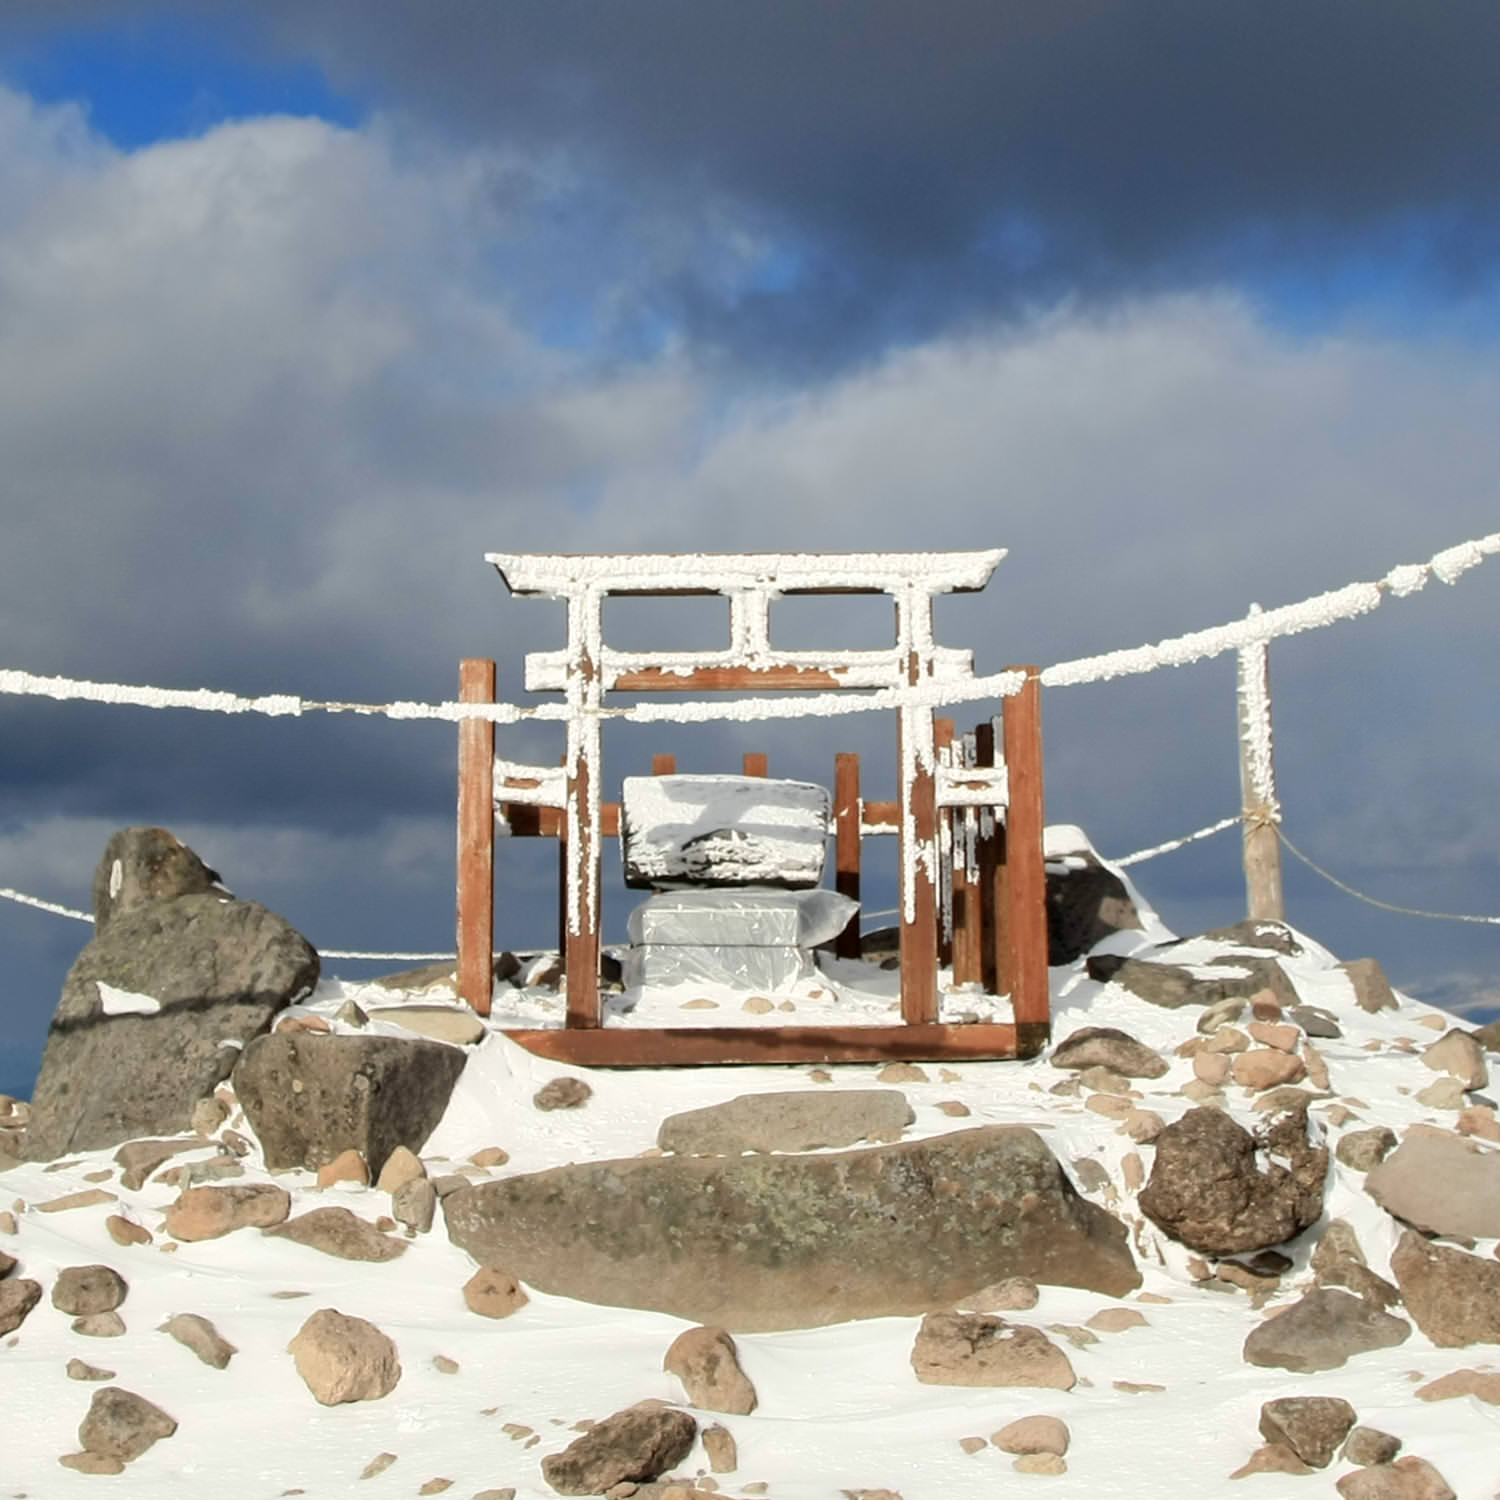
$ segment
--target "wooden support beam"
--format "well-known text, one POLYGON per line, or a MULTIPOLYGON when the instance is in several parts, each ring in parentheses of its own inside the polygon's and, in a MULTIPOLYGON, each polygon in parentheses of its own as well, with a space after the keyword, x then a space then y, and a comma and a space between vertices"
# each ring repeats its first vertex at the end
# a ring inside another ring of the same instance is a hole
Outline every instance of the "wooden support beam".
MULTIPOLYGON (((983 985, 983 938, 980 905, 980 886, 977 866, 978 827, 987 810, 972 808, 949 809, 952 826, 952 869, 953 977, 955 985, 983 985)), ((968 768, 976 758, 974 736, 968 735, 956 740, 954 752, 960 768, 968 768)))
MULTIPOLYGON (((838 892, 858 902, 861 898, 861 827, 860 760, 857 753, 841 752, 836 755, 834 795, 835 855, 835 887, 838 892)), ((839 958, 859 958, 861 954, 860 916, 857 910, 836 940, 835 951, 839 958)))
MULTIPOLYGON (((456 983, 458 994, 478 1015, 487 1016, 491 1009, 494 914, 493 842, 494 830, 493 774, 494 758, 494 723, 488 719, 465 719, 459 724, 457 835, 456 983)), ((459 668, 459 701, 466 703, 493 703, 495 698, 496 666, 492 659, 464 659, 459 668)))
POLYGON ((749 777, 764 778, 768 776, 768 755, 764 752, 745 752, 742 757, 742 775, 749 777))
POLYGON ((600 723, 597 712, 603 700, 598 668, 588 643, 598 638, 602 596, 591 590, 569 599, 569 708, 566 772, 566 820, 559 846, 566 850, 566 926, 563 945, 567 1027, 587 1029, 601 1026, 599 979, 600 951, 599 917, 601 872, 600 723))
POLYGON ((505 1031, 505 1037, 537 1055, 581 1066, 624 1067, 812 1063, 879 1063, 895 1060, 939 1062, 1036 1056, 1048 1040, 1046 1024, 973 1023, 954 1025, 849 1026, 835 1027, 692 1027, 664 1028, 612 1027, 588 1030, 554 1028, 505 1031))
MULTIPOLYGON (((972 875, 971 892, 976 899, 980 955, 980 979, 986 993, 997 994, 1006 992, 999 984, 999 950, 1006 940, 1003 917, 1004 905, 1003 897, 1004 809, 980 814, 976 867, 972 875)), ((976 766, 988 769, 995 765, 995 727, 992 720, 977 725, 975 732, 976 766)))
POLYGON ((676 758, 674 754, 668 753, 657 753, 652 755, 651 772, 653 776, 673 775, 676 771, 676 758))
MULTIPOLYGON (((937 959, 939 968, 953 963, 953 888, 954 864, 952 839, 954 820, 950 809, 940 808, 937 815, 938 919, 938 942, 937 959)), ((934 717, 933 724, 935 763, 948 765, 953 752, 955 721, 949 717, 934 717)))
POLYGON ((1011 994, 1016 1024, 1050 1027, 1050 1011, 1044 846, 1043 775, 1039 669, 1028 666, 1008 669, 1028 673, 1021 692, 1006 699, 1003 718, 1004 754, 1009 774, 1010 801, 1008 810, 1006 850, 1009 946, 1012 955, 1011 994))

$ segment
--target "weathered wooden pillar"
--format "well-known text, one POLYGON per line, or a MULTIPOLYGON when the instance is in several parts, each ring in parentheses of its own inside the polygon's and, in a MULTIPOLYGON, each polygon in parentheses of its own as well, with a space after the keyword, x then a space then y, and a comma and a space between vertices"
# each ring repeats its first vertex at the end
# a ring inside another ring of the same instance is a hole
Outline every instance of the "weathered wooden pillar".
POLYGON ((569 598, 569 644, 567 682, 569 708, 565 778, 566 792, 562 835, 567 845, 567 930, 565 936, 566 1025, 571 1028, 598 1028, 601 1023, 599 983, 600 942, 599 921, 601 830, 601 798, 599 780, 601 745, 599 709, 603 698, 599 664, 594 657, 592 643, 598 641, 602 599, 597 591, 590 589, 569 598))
POLYGON ((764 778, 768 776, 768 755, 764 752, 745 752, 742 757, 742 774, 748 777, 764 778))
MULTIPOLYGON (((494 925, 494 721, 470 717, 459 722, 458 749, 456 980, 458 994, 478 1015, 488 1016, 491 1008, 494 925)), ((495 661, 487 659, 464 659, 459 668, 459 700, 464 703, 494 703, 496 678, 495 661)))
MULTIPOLYGON (((836 755, 834 793, 835 854, 835 889, 857 902, 861 899, 861 832, 862 810, 860 786, 860 761, 857 753, 841 752, 836 755)), ((836 940, 835 954, 841 958, 859 958, 861 954, 860 914, 856 912, 836 940)))
POLYGON ((1040 674, 1035 666, 1008 668, 1028 674, 1021 692, 1004 700, 1003 745, 1009 784, 1006 855, 1011 995, 1016 1026, 1050 1027, 1050 1007, 1044 849, 1043 773, 1040 709, 1040 674))
MULTIPOLYGON (((1267 643, 1259 642, 1238 651, 1237 700, 1239 731, 1239 761, 1243 819, 1243 858, 1247 899, 1247 916, 1253 919, 1285 920, 1279 838, 1276 828, 1280 815, 1275 786, 1267 643)), ((1252 617, 1262 612, 1257 604, 1248 611, 1252 617)))
MULTIPOLYGON (((1005 828, 1002 808, 981 810, 974 881, 978 896, 981 960, 981 982, 987 993, 994 994, 1008 993, 1008 980, 1002 984, 1002 974, 1008 975, 1009 965, 1001 956, 1008 944, 1004 882, 1004 850, 1005 828)), ((975 727, 976 766, 987 769, 995 767, 996 734, 994 720, 988 720, 975 727)))
MULTIPOLYGON (((935 1024, 939 1014, 937 979, 939 933, 937 920, 938 866, 934 712, 929 706, 909 705, 899 709, 900 832, 901 909, 900 958, 902 1018, 907 1025, 935 1024)), ((907 647, 906 680, 915 687, 930 675, 932 647, 932 597, 910 588, 897 595, 897 639, 907 647)))
MULTIPOLYGON (((989 809, 955 808, 950 810, 951 826, 951 886, 953 977, 955 986, 982 984, 984 969, 978 855, 978 824, 989 809)), ((975 735, 965 735, 955 741, 953 751, 955 767, 964 769, 977 764, 975 735)))

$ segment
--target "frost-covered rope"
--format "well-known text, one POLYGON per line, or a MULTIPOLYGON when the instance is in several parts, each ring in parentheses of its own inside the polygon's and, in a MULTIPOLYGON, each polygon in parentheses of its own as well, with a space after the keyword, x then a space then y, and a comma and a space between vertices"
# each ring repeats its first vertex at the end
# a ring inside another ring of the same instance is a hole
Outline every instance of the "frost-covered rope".
POLYGON ((0 888, 0 897, 44 911, 82 921, 92 923, 94 919, 91 914, 54 903, 7 888, 0 888))
MULTIPOLYGON (((1498 532, 1440 551, 1425 563, 1396 566, 1378 581, 1352 584, 1290 604, 1163 641, 1057 664, 1041 670, 1040 681, 1047 687, 1080 685, 1182 665, 1363 615, 1379 607, 1387 594, 1401 599, 1422 589, 1432 577, 1449 584, 1500 549, 1498 532)), ((377 715, 400 720, 489 720, 501 725, 540 720, 562 721, 570 717, 567 703, 544 703, 525 707, 507 703, 403 702, 380 704, 312 700, 284 694, 251 698, 208 689, 178 690, 41 676, 0 667, 0 694, 16 694, 157 708, 179 707, 202 711, 290 716, 319 712, 377 715)), ((856 695, 835 692, 790 699, 751 698, 722 702, 695 700, 597 709, 599 716, 639 723, 675 723, 827 717, 901 707, 943 707, 1007 697, 1021 691, 1025 674, 1008 670, 985 676, 891 688, 856 695)))
MULTIPOLYGON (((455 957, 453 952, 410 953, 402 952, 371 952, 325 949, 318 949, 319 955, 324 958, 412 961, 436 961, 455 957)), ((95 920, 92 914, 39 898, 8 888, 0 887, 0 897, 27 906, 57 915, 92 924, 95 920)))
POLYGON ((1362 892, 1344 882, 1319 865, 1294 845, 1277 823, 1276 832, 1281 841, 1292 854, 1316 873, 1342 891, 1362 901, 1384 910, 1399 914, 1488 925, 1500 925, 1500 916, 1493 916, 1446 913, 1414 908, 1385 901, 1362 892))
POLYGON ((1127 867, 1176 850, 1192 842, 1206 838, 1241 823, 1244 815, 1236 814, 1189 834, 1153 847, 1137 851, 1125 857, 1108 861, 1116 867, 1127 867))

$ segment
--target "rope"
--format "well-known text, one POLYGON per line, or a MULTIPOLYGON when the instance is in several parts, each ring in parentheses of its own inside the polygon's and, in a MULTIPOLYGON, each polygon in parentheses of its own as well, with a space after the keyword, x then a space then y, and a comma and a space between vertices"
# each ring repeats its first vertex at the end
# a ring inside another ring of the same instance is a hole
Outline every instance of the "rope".
MULTIPOLYGON (((1056 664, 1039 673, 1043 686, 1072 686, 1183 665, 1369 613, 1388 595, 1402 599, 1420 590, 1433 577, 1447 584, 1500 550, 1499 531, 1443 550, 1424 563, 1396 566, 1377 582, 1355 583, 1284 606, 1160 642, 1056 664)), ((524 707, 508 703, 408 702, 377 704, 312 700, 284 694, 250 698, 208 689, 180 690, 40 676, 13 669, 0 669, 0 693, 160 708, 176 707, 215 712, 294 716, 314 711, 455 722, 477 719, 503 724, 540 720, 565 721, 570 715, 567 703, 547 703, 524 707)), ((641 723, 825 717, 900 707, 945 707, 1014 695, 1021 690, 1025 674, 1011 670, 976 678, 878 690, 858 696, 838 693, 813 694, 793 701, 757 698, 721 703, 698 701, 598 709, 597 716, 641 723)))
POLYGON ((1243 815, 1237 814, 1177 839, 1146 849, 1141 850, 1120 859, 1109 861, 1117 867, 1127 867, 1176 850, 1192 842, 1218 833, 1243 821, 1243 815))
POLYGON ((1500 925, 1500 916, 1490 916, 1446 913, 1408 907, 1381 900, 1358 890, 1341 880, 1319 865, 1295 846, 1278 824, 1273 824, 1280 840, 1294 856, 1327 881, 1344 892, 1375 907, 1398 914, 1490 925, 1500 925))
POLYGON ((443 953, 383 953, 325 949, 319 948, 319 956, 325 958, 382 960, 421 961, 437 961, 456 958, 455 953, 451 951, 443 953))
POLYGON ((0 887, 0 896, 18 903, 55 914, 90 923, 94 920, 91 914, 50 902, 7 888, 0 887))

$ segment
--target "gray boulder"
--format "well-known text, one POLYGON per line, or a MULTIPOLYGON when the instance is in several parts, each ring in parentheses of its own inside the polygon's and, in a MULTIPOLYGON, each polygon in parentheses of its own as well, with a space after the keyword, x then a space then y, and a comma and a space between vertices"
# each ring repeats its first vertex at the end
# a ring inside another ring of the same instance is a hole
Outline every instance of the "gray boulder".
POLYGON ((1404 1233, 1391 1257, 1391 1268, 1407 1310, 1424 1334, 1438 1347, 1462 1347, 1476 1342, 1500 1344, 1500 1263, 1428 1241, 1412 1231, 1404 1233))
POLYGON ((145 1398, 119 1387, 104 1387, 93 1394, 89 1411, 79 1426, 78 1436, 81 1447, 88 1452, 109 1456, 128 1463, 139 1457, 157 1441, 176 1432, 177 1421, 145 1398))
POLYGON ((723 1103, 670 1116, 661 1124, 656 1142, 662 1150, 684 1155, 738 1155, 744 1152, 794 1152, 851 1146, 863 1141, 897 1141, 915 1114, 904 1094, 892 1089, 873 1090, 793 1091, 743 1095, 723 1103))
POLYGON ((1362 1010, 1372 1014, 1381 1010, 1398 1008, 1398 1001, 1378 960, 1373 958, 1362 958, 1342 962, 1336 966, 1348 979, 1354 991, 1356 1002, 1362 1010))
POLYGON ((96 937, 102 934, 114 918, 141 907, 158 904, 184 895, 210 893, 230 895, 222 886, 218 873, 206 866, 196 853, 164 828, 139 826, 122 829, 110 838, 91 882, 96 937))
POLYGON ((334 1257, 353 1261, 382 1262, 398 1258, 407 1249, 407 1241, 385 1235, 372 1224, 341 1205, 314 1209, 261 1232, 268 1237, 284 1238, 334 1257))
POLYGON ((597 1423, 560 1452, 546 1456, 541 1463, 542 1476, 555 1491, 567 1495, 601 1494, 618 1484, 634 1484, 652 1480, 685 1458, 697 1437, 697 1422, 688 1412, 653 1402, 644 1402, 618 1412, 597 1423))
POLYGON ((543 1291, 608 1305, 651 1309, 736 1332, 773 1330, 938 1310, 1011 1275, 1121 1295, 1140 1284, 1123 1225, 1079 1196, 1038 1133, 1022 1126, 990 1126, 920 1141, 812 1156, 678 1157, 589 1162, 479 1184, 442 1200, 450 1238, 482 1264, 503 1265, 517 1278, 543 1291))
POLYGON ((1327 1150, 1308 1143, 1305 1109, 1278 1117, 1258 1140, 1220 1109, 1199 1105, 1158 1135, 1151 1175, 1138 1200, 1142 1211, 1170 1236, 1193 1249, 1220 1256, 1258 1250, 1287 1241, 1314 1223, 1320 1215, 1328 1160, 1327 1150), (1264 1172, 1256 1166, 1258 1144, 1271 1159, 1264 1172))
POLYGON ((1071 1390, 1077 1378, 1066 1355, 1035 1326, 1012 1324, 994 1315, 945 1312, 928 1314, 922 1321, 911 1354, 912 1369, 919 1383, 975 1387, 1030 1387, 1071 1390))
POLYGON ((1074 1031, 1056 1046, 1049 1060, 1054 1067, 1065 1069, 1083 1069, 1095 1066, 1106 1067, 1127 1078, 1158 1078, 1168 1072, 1168 1063, 1157 1052, 1121 1030, 1110 1027, 1085 1027, 1074 1031))
POLYGON ((287 922, 261 906, 215 893, 196 893, 114 914, 105 931, 84 948, 69 973, 48 1034, 25 1143, 28 1160, 49 1160, 70 1151, 96 1149, 135 1138, 188 1131, 194 1105, 229 1073, 243 1045, 265 1030, 283 1007, 316 984, 320 967, 316 952, 287 922))
POLYGON ((1276 958, 1265 954, 1248 953, 1219 956, 1202 967, 1194 968, 1162 960, 1106 954, 1091 955, 1085 963, 1089 977, 1101 983, 1116 983, 1140 999, 1165 1008, 1178 1008, 1189 1005, 1210 1006, 1234 998, 1249 998, 1269 989, 1280 1005, 1289 1006, 1299 1003, 1297 993, 1276 958), (1223 969, 1223 976, 1205 977, 1202 968, 1223 969))
POLYGON ((1143 923, 1123 881, 1115 872, 1099 864, 1092 856, 1081 851, 1076 858, 1084 862, 1046 870, 1046 904, 1050 967, 1068 964, 1084 954, 1105 937, 1120 930, 1139 930, 1143 923))
POLYGON ((1316 1468, 1326 1468, 1357 1419, 1355 1409, 1342 1398, 1323 1396, 1295 1396, 1274 1399, 1262 1405, 1259 1426, 1260 1433, 1271 1443, 1278 1443, 1290 1448, 1304 1462, 1316 1468))
POLYGON ((1500 1153, 1433 1126, 1412 1125, 1399 1146, 1369 1171, 1364 1188, 1389 1213, 1423 1231, 1480 1238, 1500 1237, 1500 1153))
POLYGON ((437 1041, 364 1035, 352 1036, 311 1032, 277 1033, 253 1040, 234 1071, 233 1084, 240 1103, 263 1148, 267 1167, 272 1171, 301 1166, 315 1171, 352 1147, 363 1155, 372 1178, 377 1178, 388 1156, 399 1145, 417 1153, 440 1120, 466 1061, 467 1052, 437 1041))
POLYGON ((1317 1288, 1304 1295, 1298 1302, 1256 1327, 1244 1342, 1243 1357, 1250 1364, 1307 1373, 1341 1367, 1352 1355, 1401 1344, 1410 1336, 1411 1326, 1360 1298, 1336 1289, 1317 1288))

